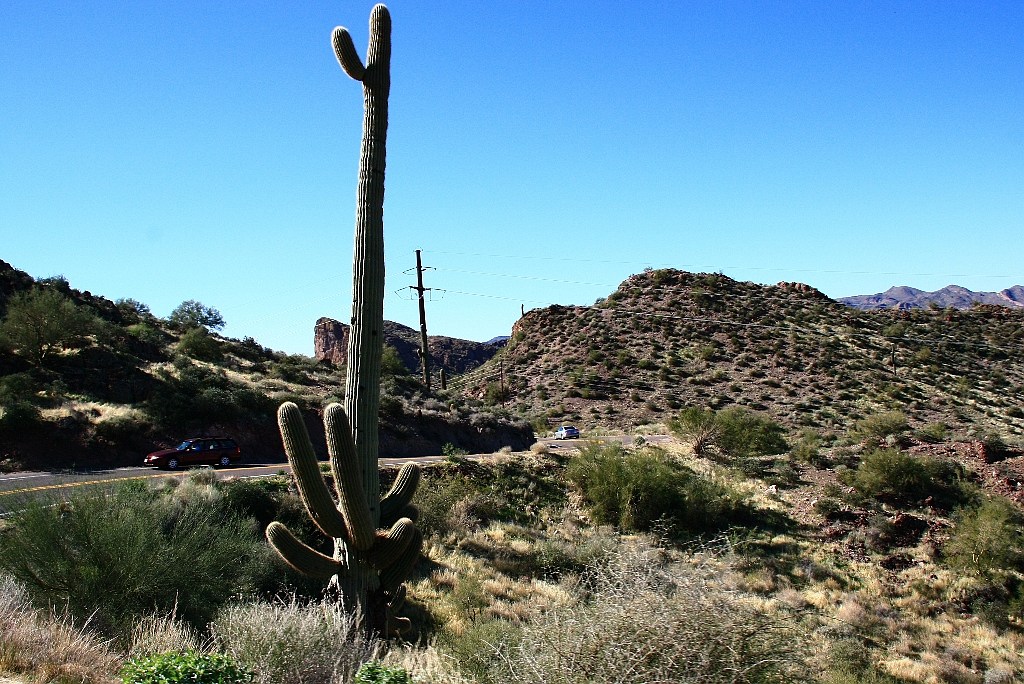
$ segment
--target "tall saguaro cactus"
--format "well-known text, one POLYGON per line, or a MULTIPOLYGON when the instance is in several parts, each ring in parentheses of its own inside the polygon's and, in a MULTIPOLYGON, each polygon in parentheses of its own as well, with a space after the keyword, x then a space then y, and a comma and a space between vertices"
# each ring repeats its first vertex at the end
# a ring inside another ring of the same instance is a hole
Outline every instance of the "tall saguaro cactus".
POLYGON ((369 45, 365 67, 360 60, 348 31, 342 27, 336 27, 331 35, 337 61, 348 75, 363 84, 364 112, 358 183, 353 265, 353 305, 347 358, 348 368, 346 383, 345 408, 351 422, 357 452, 364 469, 363 480, 369 500, 374 501, 379 489, 377 478, 379 387, 383 334, 384 265, 383 211, 391 47, 391 17, 386 7, 378 3, 371 12, 369 45))
POLYGON ((371 629, 390 633, 395 623, 388 620, 402 599, 401 583, 420 552, 421 538, 414 526, 415 510, 409 503, 419 479, 419 468, 411 464, 404 467, 391 491, 381 499, 378 471, 378 422, 382 344, 384 281, 383 203, 390 78, 391 18, 385 5, 376 5, 371 12, 369 45, 364 66, 346 28, 336 27, 331 37, 337 60, 347 74, 363 84, 364 114, 358 184, 353 263, 353 305, 348 349, 345 405, 328 405, 324 417, 337 503, 323 480, 299 410, 294 404, 283 404, 278 415, 283 442, 307 510, 320 529, 334 539, 334 557, 326 556, 299 541, 279 522, 267 528, 267 539, 284 560, 301 572, 330 579, 348 608, 361 610, 371 629))

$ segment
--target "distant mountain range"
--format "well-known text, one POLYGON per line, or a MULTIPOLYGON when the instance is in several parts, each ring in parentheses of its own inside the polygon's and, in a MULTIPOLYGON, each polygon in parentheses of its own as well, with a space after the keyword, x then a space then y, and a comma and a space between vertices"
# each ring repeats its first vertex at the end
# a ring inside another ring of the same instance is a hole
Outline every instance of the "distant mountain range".
POLYGON ((890 309, 924 309, 934 305, 940 308, 969 309, 976 303, 1002 306, 1012 308, 1024 308, 1024 286, 1017 285, 999 292, 975 292, 954 284, 935 291, 929 292, 906 286, 896 286, 882 293, 871 295, 860 295, 842 298, 837 301, 855 308, 865 310, 890 309))

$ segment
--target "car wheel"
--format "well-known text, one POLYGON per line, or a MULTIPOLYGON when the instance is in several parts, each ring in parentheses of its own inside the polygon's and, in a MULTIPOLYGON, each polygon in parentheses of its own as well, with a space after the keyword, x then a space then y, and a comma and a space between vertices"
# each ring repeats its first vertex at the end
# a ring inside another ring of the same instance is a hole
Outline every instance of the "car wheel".
POLYGON ((167 468, 170 470, 175 470, 179 467, 179 462, 177 458, 170 458, 167 462, 167 468))
POLYGON ((230 458, 227 456, 222 456, 219 460, 219 466, 222 467, 228 467, 230 464, 230 458))

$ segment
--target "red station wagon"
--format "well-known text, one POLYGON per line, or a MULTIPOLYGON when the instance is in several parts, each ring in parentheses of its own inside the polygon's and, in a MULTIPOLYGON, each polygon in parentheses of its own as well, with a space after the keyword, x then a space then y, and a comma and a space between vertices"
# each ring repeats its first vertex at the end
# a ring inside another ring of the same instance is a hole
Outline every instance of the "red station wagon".
POLYGON ((196 438, 185 440, 175 448, 162 450, 150 453, 145 458, 143 464, 173 470, 187 466, 205 464, 227 467, 233 462, 241 459, 240 449, 233 439, 222 437, 209 437, 207 438, 196 438))

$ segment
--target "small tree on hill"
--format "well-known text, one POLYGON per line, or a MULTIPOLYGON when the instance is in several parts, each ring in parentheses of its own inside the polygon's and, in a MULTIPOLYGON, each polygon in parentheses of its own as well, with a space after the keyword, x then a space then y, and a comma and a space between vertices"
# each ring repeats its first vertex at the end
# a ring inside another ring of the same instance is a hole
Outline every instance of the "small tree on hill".
POLYGON ((79 306, 59 291, 48 288, 44 289, 34 289, 16 294, 8 301, 6 316, 0 324, 0 343, 12 348, 37 367, 44 365, 54 353, 81 345, 87 337, 99 331, 102 323, 90 310, 79 306))
POLYGON ((219 330, 224 327, 225 322, 220 312, 195 300, 188 300, 183 302, 171 312, 167 320, 171 325, 180 330, 185 330, 200 327, 210 330, 219 330))

